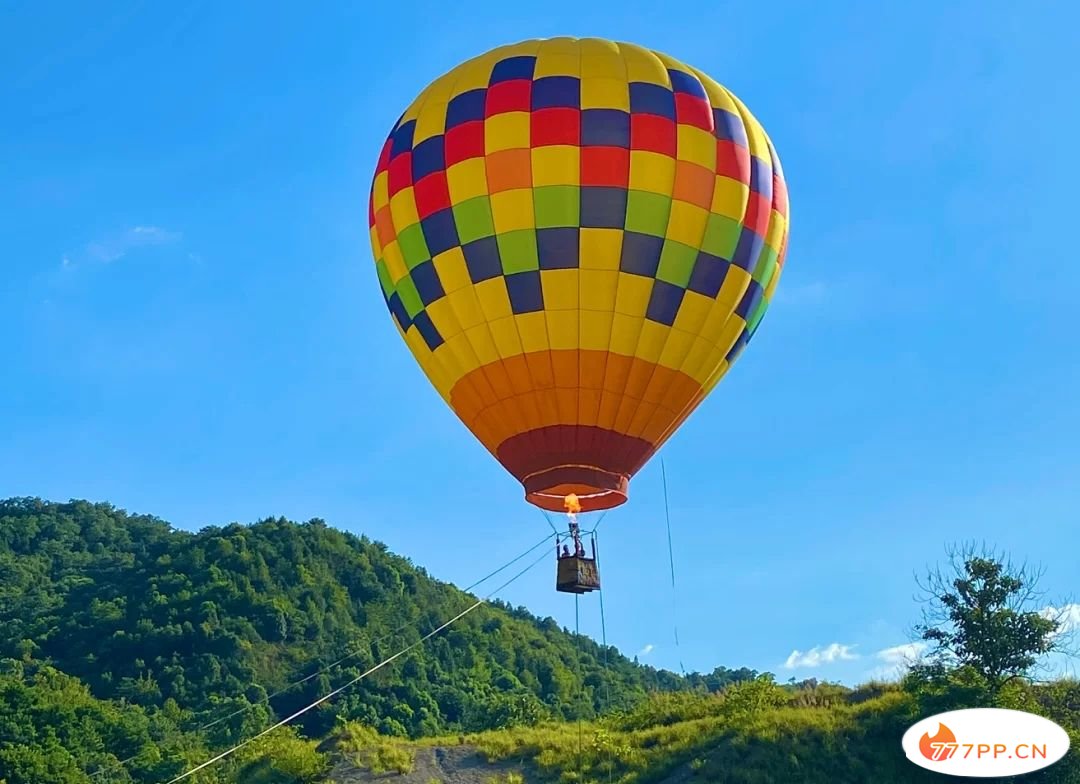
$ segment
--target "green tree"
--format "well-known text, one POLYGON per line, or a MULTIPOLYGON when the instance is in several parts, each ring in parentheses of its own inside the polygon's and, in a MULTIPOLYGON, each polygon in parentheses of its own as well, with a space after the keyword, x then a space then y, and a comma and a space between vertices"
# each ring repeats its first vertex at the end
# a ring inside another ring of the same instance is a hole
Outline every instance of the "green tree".
POLYGON ((776 684, 772 674, 763 674, 752 680, 733 684, 722 691, 723 699, 721 706, 723 714, 733 718, 743 720, 767 710, 775 708, 787 702, 789 697, 783 688, 776 684))
POLYGON ((924 593, 923 622, 915 628, 921 640, 929 648, 921 669, 939 671, 966 670, 981 678, 990 697, 996 697, 1010 680, 1027 676, 1046 654, 1065 649, 1065 637, 1059 611, 1048 610, 1037 585, 1042 573, 1024 564, 1014 564, 1006 557, 983 548, 969 545, 950 549, 948 566, 932 569, 920 586, 924 593))

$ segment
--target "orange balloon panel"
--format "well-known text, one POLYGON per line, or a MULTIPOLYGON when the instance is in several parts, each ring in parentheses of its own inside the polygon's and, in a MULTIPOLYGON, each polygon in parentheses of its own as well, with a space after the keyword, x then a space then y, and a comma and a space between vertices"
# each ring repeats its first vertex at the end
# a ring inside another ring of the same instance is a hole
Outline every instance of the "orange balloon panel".
POLYGON ((427 87, 399 119, 382 149, 371 192, 369 222, 378 278, 393 321, 430 381, 477 438, 524 487, 529 502, 562 512, 566 495, 575 493, 585 511, 610 508, 626 501, 629 481, 719 381, 754 334, 772 297, 783 268, 788 232, 787 192, 777 153, 760 125, 738 99, 698 70, 657 52, 607 40, 559 38, 529 41, 493 50, 457 67, 427 87))

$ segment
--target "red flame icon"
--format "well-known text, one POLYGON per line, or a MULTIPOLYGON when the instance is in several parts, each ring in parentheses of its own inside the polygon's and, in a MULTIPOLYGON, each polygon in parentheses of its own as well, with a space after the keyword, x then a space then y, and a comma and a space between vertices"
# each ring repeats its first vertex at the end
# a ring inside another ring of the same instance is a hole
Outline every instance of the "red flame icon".
POLYGON ((923 756, 932 761, 943 761, 952 757, 958 746, 954 733, 945 725, 939 723, 939 731, 932 737, 925 732, 920 740, 919 747, 923 756))

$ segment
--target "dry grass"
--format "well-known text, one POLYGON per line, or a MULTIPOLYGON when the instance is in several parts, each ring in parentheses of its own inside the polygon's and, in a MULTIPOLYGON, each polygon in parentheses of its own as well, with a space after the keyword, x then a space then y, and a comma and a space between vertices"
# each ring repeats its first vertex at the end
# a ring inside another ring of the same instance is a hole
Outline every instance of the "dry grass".
POLYGON ((404 775, 412 771, 415 764, 415 753, 409 744, 380 736, 374 729, 358 723, 349 723, 341 731, 337 740, 337 748, 339 752, 350 759, 357 767, 366 769, 376 775, 392 772, 404 775))

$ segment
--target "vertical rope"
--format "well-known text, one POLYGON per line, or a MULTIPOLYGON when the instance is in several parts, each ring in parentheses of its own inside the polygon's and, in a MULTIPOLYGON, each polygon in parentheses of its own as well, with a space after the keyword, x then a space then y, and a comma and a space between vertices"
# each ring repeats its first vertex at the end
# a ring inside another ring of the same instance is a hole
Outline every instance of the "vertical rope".
MULTIPOLYGON (((604 712, 611 711, 610 688, 610 681, 612 674, 608 667, 608 648, 606 632, 606 622, 604 606, 603 590, 602 586, 599 591, 599 599, 602 639, 603 652, 602 661, 605 675, 604 682, 605 693, 604 702, 604 712)), ((608 741, 608 782, 611 784, 613 779, 614 761, 614 755, 609 736, 608 741)), ((597 547, 596 562, 599 575, 599 556, 597 547)), ((595 544, 595 532, 594 535, 594 546, 595 544)))
MULTIPOLYGON (((675 646, 678 653, 680 645, 677 620, 678 600, 676 589, 676 582, 672 540, 667 481, 666 476, 666 467, 662 456, 660 461, 661 467, 664 497, 665 519, 666 523, 672 593, 672 614, 675 646)), ((682 675, 686 676, 686 670, 679 655, 679 665, 682 675)))
MULTIPOLYGON (((583 733, 581 710, 581 700, 579 696, 577 708, 577 724, 578 736, 577 767, 580 780, 583 767, 582 763, 583 733)), ((579 601, 580 595, 575 593, 575 647, 580 646, 580 605, 579 601)), ((577 668, 580 685, 580 695, 584 695, 585 686, 582 667, 580 652, 577 658, 577 668)))

